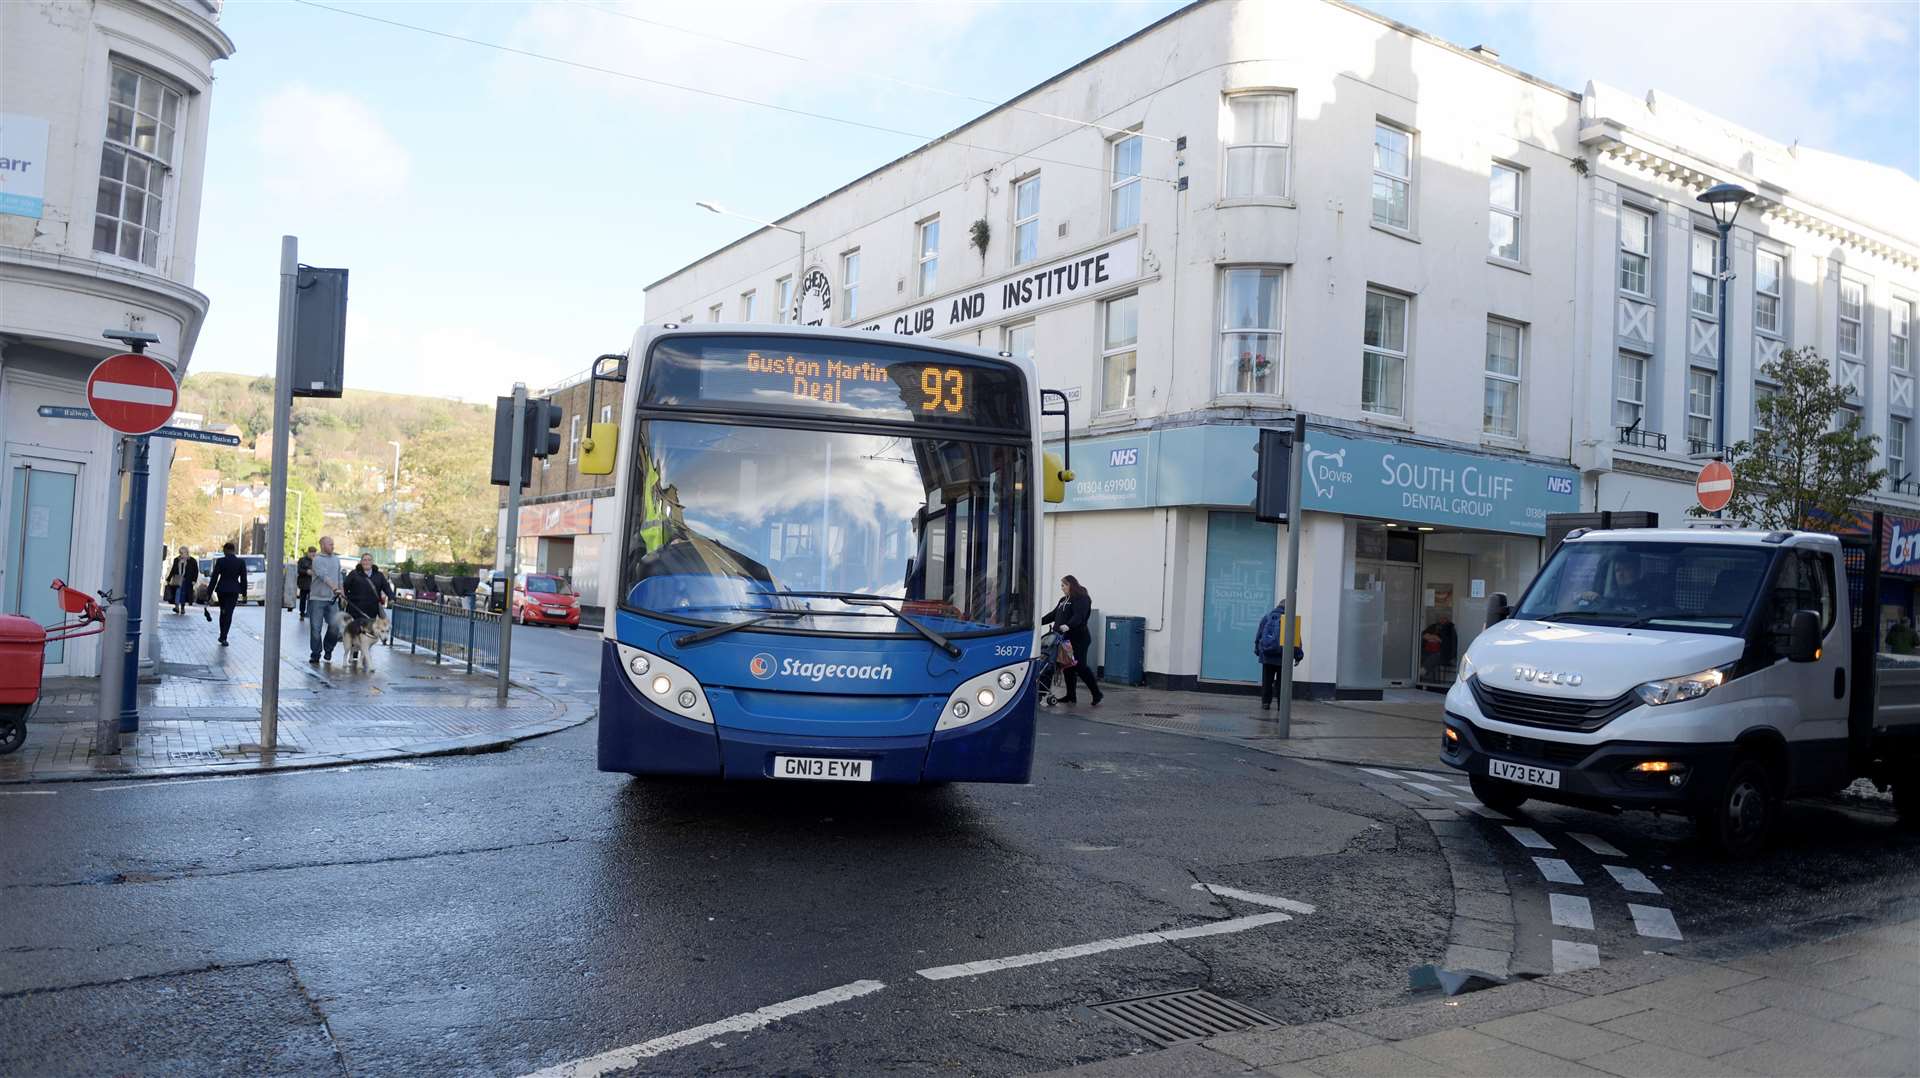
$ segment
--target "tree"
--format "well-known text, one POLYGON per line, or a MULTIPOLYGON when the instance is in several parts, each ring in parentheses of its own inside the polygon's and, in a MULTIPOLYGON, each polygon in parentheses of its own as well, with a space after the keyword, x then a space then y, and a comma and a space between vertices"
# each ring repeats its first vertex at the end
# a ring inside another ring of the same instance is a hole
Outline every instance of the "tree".
MULTIPOLYGON (((1726 514, 1761 528, 1826 530, 1845 517, 1856 503, 1880 487, 1887 473, 1873 467, 1878 437, 1860 432, 1858 414, 1846 408, 1852 394, 1836 382, 1828 364, 1810 349, 1787 349, 1762 371, 1778 388, 1759 397, 1756 403, 1756 428, 1751 438, 1730 448, 1735 489, 1726 514)), ((1696 505, 1688 511, 1693 516, 1708 515, 1696 505)))
POLYGON ((396 535, 425 558, 461 561, 490 558, 498 511, 497 490, 486 481, 491 454, 491 429, 471 426, 445 426, 423 432, 409 441, 403 454, 400 489, 392 495, 399 506, 396 522, 396 535))
POLYGON ((310 484, 298 477, 292 477, 287 484, 285 534, 286 549, 290 558, 297 558, 308 546, 317 545, 324 523, 322 499, 310 484))

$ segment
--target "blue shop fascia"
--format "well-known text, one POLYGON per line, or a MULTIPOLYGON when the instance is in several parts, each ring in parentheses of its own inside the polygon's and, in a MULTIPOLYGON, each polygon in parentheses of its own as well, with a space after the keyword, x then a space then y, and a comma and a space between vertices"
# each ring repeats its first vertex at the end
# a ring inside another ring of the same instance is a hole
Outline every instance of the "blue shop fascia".
MULTIPOLYGON (((1454 681, 1459 656, 1483 625, 1488 602, 1499 592, 1516 599, 1540 566, 1548 514, 1580 510, 1579 472, 1565 462, 1381 432, 1330 420, 1309 422, 1302 493, 1301 634, 1308 656, 1296 675, 1305 696, 1376 699, 1396 690, 1442 689, 1454 681)), ((1259 620, 1285 593, 1285 526, 1261 523, 1250 512, 1259 424, 1216 421, 1075 438, 1067 501, 1048 508, 1049 551, 1055 574, 1072 572, 1088 585, 1103 616, 1133 615, 1147 618, 1147 683, 1177 689, 1248 691, 1261 673, 1250 644, 1259 620)))

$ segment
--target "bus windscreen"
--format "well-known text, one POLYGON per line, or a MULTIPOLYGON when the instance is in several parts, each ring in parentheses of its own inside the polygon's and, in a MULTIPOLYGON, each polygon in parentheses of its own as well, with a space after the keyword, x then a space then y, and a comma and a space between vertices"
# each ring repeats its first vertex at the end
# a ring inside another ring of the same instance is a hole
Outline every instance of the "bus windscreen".
POLYGON ((748 410, 831 418, 962 426, 1016 432, 1027 431, 1026 398, 1019 370, 909 346, 767 335, 704 335, 660 340, 649 357, 644 399, 648 405, 732 411, 748 410))

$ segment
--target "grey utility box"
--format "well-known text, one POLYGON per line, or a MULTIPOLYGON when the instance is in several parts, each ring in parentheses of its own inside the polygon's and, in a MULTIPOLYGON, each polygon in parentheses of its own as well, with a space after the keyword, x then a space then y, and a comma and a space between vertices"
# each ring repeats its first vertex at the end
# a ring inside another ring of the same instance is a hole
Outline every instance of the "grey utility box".
POLYGON ((344 341, 348 287, 348 270, 310 267, 299 266, 296 278, 296 310, 295 343, 292 364, 291 396, 337 398, 344 394, 344 341))
POLYGON ((1110 616, 1105 619, 1103 680, 1124 685, 1140 685, 1144 679, 1144 648, 1145 618, 1137 616, 1110 616))

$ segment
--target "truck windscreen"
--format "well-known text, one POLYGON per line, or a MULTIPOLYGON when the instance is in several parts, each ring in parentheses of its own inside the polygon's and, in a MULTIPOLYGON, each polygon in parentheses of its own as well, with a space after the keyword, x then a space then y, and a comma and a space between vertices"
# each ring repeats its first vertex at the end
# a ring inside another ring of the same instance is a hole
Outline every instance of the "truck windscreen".
POLYGON ((1596 541, 1567 542, 1556 552, 1513 615, 1523 620, 1653 628, 1684 632, 1739 634, 1766 579, 1775 550, 1715 543, 1596 541))

